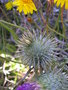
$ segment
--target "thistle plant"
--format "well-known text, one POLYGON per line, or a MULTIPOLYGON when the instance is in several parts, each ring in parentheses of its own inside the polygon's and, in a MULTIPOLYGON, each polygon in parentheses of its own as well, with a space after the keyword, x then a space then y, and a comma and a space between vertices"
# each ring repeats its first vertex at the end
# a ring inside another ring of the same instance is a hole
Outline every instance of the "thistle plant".
POLYGON ((54 38, 50 38, 50 36, 46 36, 40 35, 36 32, 35 34, 35 31, 31 32, 32 31, 26 31, 28 32, 24 32, 24 33, 20 39, 17 44, 18 44, 18 49, 16 57, 18 56, 18 57, 22 59, 22 60, 25 65, 29 65, 29 67, 33 66, 36 73, 37 74, 38 69, 43 69, 40 71, 44 70, 48 70, 47 69, 50 65, 53 60, 55 61, 58 60, 59 56, 58 58, 57 53, 58 49, 59 51, 58 44, 54 38))
POLYGON ((60 72, 61 73, 58 73, 54 72, 56 73, 51 72, 50 73, 46 73, 41 75, 38 77, 38 81, 42 88, 42 90, 68 90, 68 80, 67 75, 64 74, 60 72))

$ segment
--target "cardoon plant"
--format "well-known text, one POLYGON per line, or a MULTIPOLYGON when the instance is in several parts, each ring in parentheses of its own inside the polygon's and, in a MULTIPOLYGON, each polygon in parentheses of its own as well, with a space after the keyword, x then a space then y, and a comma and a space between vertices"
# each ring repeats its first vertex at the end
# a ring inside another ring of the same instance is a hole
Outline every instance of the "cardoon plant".
POLYGON ((38 77, 38 81, 42 88, 42 90, 68 90, 68 80, 67 75, 63 74, 64 73, 60 73, 54 72, 56 73, 50 72, 52 73, 47 73, 43 74, 38 77))
POLYGON ((47 36, 40 35, 36 32, 37 33, 28 31, 24 33, 22 37, 22 39, 21 37, 18 43, 18 48, 19 46, 18 51, 17 57, 18 56, 22 59, 24 64, 27 65, 25 64, 29 65, 29 67, 33 66, 36 73, 36 75, 39 67, 41 71, 42 68, 42 70, 46 70, 48 65, 49 67, 51 63, 54 59, 55 61, 58 60, 59 57, 57 56, 58 52, 57 53, 58 49, 59 51, 58 44, 54 38, 49 38, 51 37, 47 36))

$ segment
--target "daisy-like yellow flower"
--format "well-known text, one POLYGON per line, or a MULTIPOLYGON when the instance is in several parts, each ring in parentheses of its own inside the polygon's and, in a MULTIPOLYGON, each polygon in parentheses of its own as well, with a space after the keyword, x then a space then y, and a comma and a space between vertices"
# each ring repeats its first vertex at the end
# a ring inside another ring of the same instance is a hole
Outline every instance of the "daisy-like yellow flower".
POLYGON ((57 8, 60 4, 61 8, 65 5, 65 9, 68 9, 68 0, 54 0, 54 3, 57 3, 57 8))
POLYGON ((5 6, 7 10, 11 10, 13 6, 13 5, 12 1, 10 1, 6 3, 5 6))
POLYGON ((17 9, 19 12, 20 13, 23 11, 25 15, 29 13, 33 14, 33 10, 36 11, 38 10, 36 9, 35 5, 32 0, 14 0, 13 5, 18 7, 17 8, 17 9))

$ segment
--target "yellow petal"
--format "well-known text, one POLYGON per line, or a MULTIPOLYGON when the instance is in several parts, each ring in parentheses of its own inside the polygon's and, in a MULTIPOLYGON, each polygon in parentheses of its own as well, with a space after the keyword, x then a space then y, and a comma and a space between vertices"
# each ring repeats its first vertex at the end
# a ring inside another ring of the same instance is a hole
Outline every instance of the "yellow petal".
POLYGON ((13 6, 12 1, 9 1, 9 2, 5 4, 5 6, 7 10, 11 10, 13 6))
POLYGON ((25 15, 29 13, 33 14, 33 11, 37 11, 36 7, 35 6, 35 5, 32 0, 14 0, 13 3, 14 6, 17 6, 17 9, 19 12, 20 13, 23 11, 25 15))

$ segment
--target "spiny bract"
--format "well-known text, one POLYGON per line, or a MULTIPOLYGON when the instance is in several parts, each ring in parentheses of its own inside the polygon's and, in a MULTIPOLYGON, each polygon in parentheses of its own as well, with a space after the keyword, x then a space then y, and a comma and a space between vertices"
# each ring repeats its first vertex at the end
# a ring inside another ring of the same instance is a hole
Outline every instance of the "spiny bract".
POLYGON ((53 38, 48 37, 50 36, 45 36, 47 37, 38 34, 34 32, 26 31, 28 32, 25 32, 18 42, 18 48, 19 46, 18 51, 19 49, 18 53, 17 57, 18 56, 22 59, 24 64, 26 65, 26 64, 30 66, 31 67, 32 66, 35 68, 33 69, 37 69, 41 67, 42 67, 43 70, 47 69, 45 68, 50 65, 51 61, 56 60, 54 61, 58 60, 57 51, 59 50, 56 40, 53 38))
POLYGON ((60 73, 55 73, 51 72, 51 73, 42 74, 42 75, 38 77, 38 81, 42 88, 42 90, 68 90, 68 82, 67 75, 60 73))

